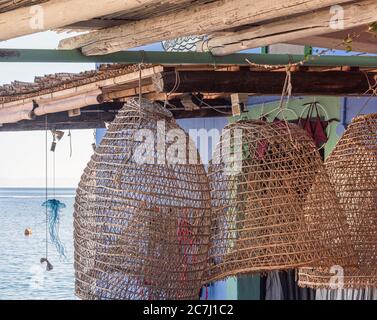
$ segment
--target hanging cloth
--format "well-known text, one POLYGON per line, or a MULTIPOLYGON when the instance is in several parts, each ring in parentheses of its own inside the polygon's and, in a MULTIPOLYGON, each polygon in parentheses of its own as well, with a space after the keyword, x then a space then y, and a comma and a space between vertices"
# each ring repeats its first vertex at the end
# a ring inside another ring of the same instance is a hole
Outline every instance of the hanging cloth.
POLYGON ((326 133, 327 126, 328 128, 329 122, 327 121, 322 121, 319 112, 317 103, 314 103, 314 107, 316 112, 316 118, 314 126, 314 139, 316 142, 317 146, 322 146, 329 141, 326 133))
POLYGON ((262 276, 261 281, 261 300, 315 300, 316 295, 316 291, 312 289, 306 288, 301 288, 298 286, 296 270, 287 270, 279 272, 274 271, 262 276))
POLYGON ((377 289, 375 288, 368 287, 361 289, 351 289, 335 290, 323 288, 316 290, 316 300, 373 300, 377 300, 377 289))
POLYGON ((300 118, 299 123, 301 126, 307 133, 315 142, 317 147, 319 148, 323 147, 324 144, 328 142, 328 137, 326 131, 329 124, 329 120, 322 120, 317 101, 312 103, 310 103, 307 115, 305 118, 300 118))

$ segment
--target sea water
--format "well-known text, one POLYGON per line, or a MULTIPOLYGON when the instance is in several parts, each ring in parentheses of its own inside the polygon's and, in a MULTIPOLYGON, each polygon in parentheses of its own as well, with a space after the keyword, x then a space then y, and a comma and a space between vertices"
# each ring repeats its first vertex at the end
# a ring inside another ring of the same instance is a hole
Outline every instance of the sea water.
MULTIPOLYGON (((40 259, 45 257, 46 238, 45 209, 42 205, 45 200, 45 189, 13 188, 0 188, 0 300, 41 299, 75 299, 74 290, 73 245, 73 209, 75 189, 55 189, 55 198, 67 205, 63 210, 60 223, 60 238, 66 249, 66 259, 61 258, 49 240, 49 259, 55 269, 46 272, 46 266, 40 264, 40 259), (32 229, 32 235, 28 237, 23 234, 26 228, 32 229)), ((54 198, 53 192, 49 189, 49 198, 54 198)))

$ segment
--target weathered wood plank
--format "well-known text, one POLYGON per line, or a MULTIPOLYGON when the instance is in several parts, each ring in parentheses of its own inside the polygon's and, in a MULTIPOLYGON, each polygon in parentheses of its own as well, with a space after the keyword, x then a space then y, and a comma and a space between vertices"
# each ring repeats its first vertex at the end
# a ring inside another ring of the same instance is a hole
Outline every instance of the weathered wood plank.
MULTIPOLYGON (((124 104, 120 102, 112 103, 104 103, 100 105, 90 106, 81 110, 81 115, 76 117, 69 117, 67 112, 64 112, 48 115, 48 120, 47 129, 50 130, 86 129, 105 128, 105 124, 113 121, 118 111, 122 108, 124 104)), ((230 111, 231 107, 229 101, 225 99, 203 99, 204 103, 215 108, 209 108, 203 105, 203 108, 191 111, 183 110, 184 107, 179 99, 173 99, 168 102, 177 108, 171 110, 176 119, 198 118, 205 117, 217 117, 224 116, 224 112, 230 111), (221 108, 222 112, 215 111, 216 108, 221 108)), ((46 130, 45 116, 35 118, 35 120, 21 121, 17 123, 7 124, 0 126, 0 132, 26 131, 46 130)))
MULTIPOLYGON (((328 48, 340 50, 346 50, 346 47, 343 42, 344 37, 335 37, 328 35, 320 35, 318 36, 308 37, 301 39, 296 39, 289 42, 292 44, 308 45, 308 46, 324 48, 328 48)), ((371 34, 370 39, 363 40, 363 37, 358 37, 352 41, 353 42, 349 44, 353 51, 358 52, 377 53, 377 38, 371 34)))
POLYGON ((141 8, 146 5, 163 4, 163 2, 171 2, 172 0, 115 0, 103 0, 99 1, 87 0, 53 0, 31 7, 24 7, 11 11, 0 14, 0 41, 6 40, 20 36, 62 27, 82 21, 122 11, 133 10, 136 8, 141 8))
MULTIPOLYGON (((105 122, 111 122, 114 118, 117 112, 123 105, 123 103, 106 103, 100 105, 90 106, 81 110, 81 115, 76 117, 69 117, 67 112, 62 112, 48 115, 48 119, 47 126, 48 130, 57 129, 63 130, 66 129, 82 129, 105 128, 105 122)), ((27 120, 1 126, 0 127, 0 132, 9 131, 22 131, 45 130, 46 126, 45 120, 45 116, 35 117, 35 120, 27 120)))
POLYGON ((350 0, 294 0, 276 1, 256 0, 252 1, 248 0, 222 0, 218 1, 211 1, 206 4, 194 5, 184 10, 174 13, 135 22, 82 35, 67 39, 61 40, 59 47, 65 49, 71 49, 83 47, 82 52, 87 55, 100 55, 140 46, 158 41, 196 34, 205 34, 249 24, 305 12, 349 1, 350 0))
MULTIPOLYGON (((188 72, 178 72, 178 77, 179 81, 177 83, 177 76, 175 72, 165 72, 155 75, 153 79, 154 87, 157 92, 170 92, 175 89, 174 93, 197 92, 249 93, 263 95, 277 95, 281 94, 286 75, 286 72, 254 72, 250 71, 228 72, 202 72, 198 71, 188 72)), ((301 71, 292 73, 292 77, 293 95, 329 95, 333 96, 356 95, 363 95, 369 88, 366 76, 363 72, 346 72, 340 71, 318 72, 304 72, 301 71)), ((373 79, 377 74, 375 73, 368 73, 371 83, 374 83, 373 79)))
POLYGON ((204 51, 210 51, 215 55, 226 55, 246 49, 280 43, 292 42, 296 39, 301 39, 329 33, 336 31, 335 27, 342 28, 346 30, 365 25, 366 30, 368 24, 376 21, 377 11, 377 2, 374 0, 363 0, 356 3, 342 5, 344 17, 340 15, 338 21, 334 21, 334 14, 330 14, 329 9, 322 9, 309 13, 255 27, 251 27, 240 31, 224 34, 214 35, 200 47, 204 51))

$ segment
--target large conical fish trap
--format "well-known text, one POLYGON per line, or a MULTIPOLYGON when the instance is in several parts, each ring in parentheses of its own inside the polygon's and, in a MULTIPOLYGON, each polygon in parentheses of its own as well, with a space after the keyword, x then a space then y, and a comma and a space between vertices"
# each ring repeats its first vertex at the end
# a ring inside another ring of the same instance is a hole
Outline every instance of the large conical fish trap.
POLYGON ((307 268, 300 270, 299 275, 300 286, 313 287, 330 287, 342 285, 346 288, 359 288, 377 285, 377 162, 377 114, 356 117, 355 118, 326 162, 326 166, 330 179, 334 186, 342 207, 346 214, 349 225, 351 239, 357 254, 358 262, 355 266, 351 261, 332 270, 325 269, 307 268), (344 275, 341 279, 336 277, 344 275), (344 270, 338 269, 343 266, 344 270))
POLYGON ((346 224, 345 217, 340 210, 334 191, 331 186, 322 161, 312 141, 302 129, 284 122, 268 123, 260 121, 242 121, 228 126, 215 153, 214 159, 209 171, 213 202, 212 237, 212 247, 210 251, 211 274, 210 281, 222 279, 230 276, 275 270, 291 269, 300 266, 314 264, 330 266, 332 262, 341 261, 352 253, 346 234, 346 224))
POLYGON ((79 297, 86 299, 198 299, 208 258, 211 204, 208 179, 203 165, 198 164, 197 151, 189 141, 188 137, 179 127, 169 112, 157 105, 144 100, 140 106, 136 100, 130 102, 121 110, 109 129, 85 170, 77 192, 74 217, 76 292, 79 297))

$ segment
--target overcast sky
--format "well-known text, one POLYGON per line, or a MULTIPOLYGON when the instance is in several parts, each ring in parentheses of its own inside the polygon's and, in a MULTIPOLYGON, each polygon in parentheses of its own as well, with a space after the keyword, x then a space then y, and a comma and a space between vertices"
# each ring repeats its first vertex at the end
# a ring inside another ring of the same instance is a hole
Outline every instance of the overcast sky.
MULTIPOLYGON (((0 132, 0 187, 45 187, 45 132, 39 132, 6 133, 0 132)), ((93 151, 91 145, 94 141, 93 130, 78 130, 72 132, 73 156, 69 157, 70 150, 67 132, 62 141, 58 143, 56 154, 56 183, 58 187, 75 187, 80 179, 82 172, 90 158, 93 151)), ((49 74, 59 72, 78 72, 93 69, 94 64, 46 64, 32 63, 26 64, 0 63, 0 85, 9 83, 15 80, 26 81, 33 81, 34 76, 49 74)), ((60 39, 68 36, 64 34, 56 34, 52 32, 47 32, 25 37, 1 43, 0 48, 42 48, 55 49, 60 39)), ((52 167, 52 156, 50 152, 50 168, 52 167)), ((53 173, 49 171, 50 183, 53 173)))

